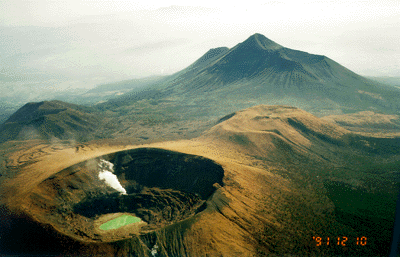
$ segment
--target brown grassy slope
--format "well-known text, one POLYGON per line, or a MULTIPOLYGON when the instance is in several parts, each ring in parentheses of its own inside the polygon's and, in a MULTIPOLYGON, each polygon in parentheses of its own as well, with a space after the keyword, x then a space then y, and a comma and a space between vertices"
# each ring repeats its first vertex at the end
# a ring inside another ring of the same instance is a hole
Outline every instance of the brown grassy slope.
MULTIPOLYGON (((46 156, 36 163, 28 166, 26 170, 12 180, 6 181, 7 187, 2 187, 7 193, 12 193, 7 199, 10 207, 21 209, 35 220, 42 224, 50 222, 55 229, 59 230, 60 225, 56 223, 65 223, 69 220, 52 221, 42 219, 54 210, 54 205, 51 199, 57 194, 57 190, 51 190, 47 191, 40 186, 35 186, 47 176, 53 174, 67 165, 66 162, 75 162, 84 158, 89 158, 95 155, 104 154, 104 150, 93 147, 78 159, 74 159, 74 154, 72 149, 61 150, 52 154, 46 156), (39 201, 30 197, 35 194, 41 195, 45 201, 39 201), (58 156, 64 156, 61 160, 58 156), (54 160, 60 160, 60 162, 54 162, 54 160), (46 170, 47 174, 41 171, 46 170)), ((232 227, 223 233, 217 233, 216 238, 219 246, 224 245, 227 238, 233 243, 221 248, 205 244, 201 249, 192 244, 193 250, 199 251, 200 256, 205 252, 216 254, 221 251, 228 253, 243 254, 251 250, 252 246, 246 240, 248 232, 239 225, 232 226, 230 219, 236 219, 238 214, 250 215, 256 208, 256 200, 249 201, 254 197, 254 193, 247 193, 251 197, 245 197, 233 189, 244 183, 248 187, 248 179, 256 180, 254 173, 260 173, 260 170, 249 167, 247 168, 248 174, 243 178, 237 177, 235 184, 228 186, 227 190, 221 188, 221 194, 227 194, 230 199, 232 194, 236 194, 238 198, 235 202, 229 205, 233 207, 227 208, 226 203, 216 201, 215 205, 211 206, 210 214, 204 213, 205 217, 199 218, 208 224, 207 226, 199 225, 200 232, 196 230, 192 231, 194 238, 189 237, 185 240, 195 244, 199 243, 200 238, 209 241, 210 237, 215 231, 215 226, 209 226, 215 223, 220 225, 225 224, 219 231, 226 230, 225 227, 232 227), (218 214, 214 209, 218 209, 218 214)), ((82 217, 74 217, 72 224, 76 227, 75 231, 85 231, 85 223, 82 219, 82 217)), ((90 250, 84 246, 79 246, 92 253, 103 249, 101 244, 96 244, 94 248, 90 250)), ((250 229, 255 222, 250 222, 258 219, 250 217, 250 221, 246 221, 246 228, 250 229)), ((239 165, 234 172, 243 171, 243 167, 239 165)), ((229 172, 233 164, 227 164, 226 172, 229 172)), ((69 235, 82 240, 82 235, 69 235)), ((63 234, 67 231, 59 231, 59 233, 63 234)), ((260 220, 264 221, 267 217, 264 217, 260 220)), ((106 237, 104 240, 108 241, 106 237)))
POLYGON ((239 152, 244 153, 248 156, 258 156, 273 160, 274 156, 282 156, 283 152, 301 153, 308 154, 314 145, 330 143, 338 143, 344 140, 342 137, 350 132, 332 123, 323 121, 311 114, 296 108, 287 106, 274 106, 260 105, 258 106, 237 112, 230 119, 219 124, 203 134, 202 140, 211 140, 222 141, 220 145, 230 145, 239 152))
MULTIPOLYGON (((160 251, 170 256, 257 256, 290 253, 313 253, 318 255, 320 250, 314 247, 311 238, 316 234, 354 232, 351 228, 339 223, 335 218, 333 202, 326 196, 326 190, 323 185, 324 180, 339 180, 348 183, 355 179, 345 168, 353 168, 346 157, 350 152, 370 153, 373 147, 354 143, 350 132, 332 123, 324 121, 302 110, 285 106, 268 106, 262 105, 241 111, 220 123, 196 139, 156 143, 147 145, 115 146, 91 144, 77 152, 75 148, 55 149, 48 147, 35 147, 16 154, 12 158, 17 159, 22 155, 35 156, 39 150, 47 154, 33 157, 36 161, 20 169, 14 177, 6 179, 1 185, 8 207, 18 208, 41 224, 48 223, 57 235, 69 235, 60 224, 67 221, 55 218, 51 221, 43 219, 52 211, 59 208, 52 199, 57 191, 48 183, 43 188, 45 179, 76 163, 109 153, 129 149, 145 147, 159 148, 201 156, 212 160, 221 165, 225 172, 223 187, 219 188, 208 202, 207 208, 188 220, 158 230, 150 236, 160 247, 160 251), (44 196, 47 205, 37 205, 33 194, 44 196), (329 171, 339 170, 343 174, 339 177, 329 171)), ((120 256, 133 252, 139 255, 146 255, 146 246, 144 237, 128 236, 113 243, 108 243, 113 237, 105 235, 97 237, 98 243, 78 233, 65 237, 74 242, 74 246, 62 247, 61 242, 58 246, 64 251, 90 254, 103 253, 120 256)), ((80 215, 74 215, 68 225, 81 231, 90 230, 80 215)), ((356 177, 361 186, 367 187, 361 179, 356 177)), ((398 158, 398 154, 390 156, 398 158)), ((367 143, 370 138, 364 138, 367 143)))

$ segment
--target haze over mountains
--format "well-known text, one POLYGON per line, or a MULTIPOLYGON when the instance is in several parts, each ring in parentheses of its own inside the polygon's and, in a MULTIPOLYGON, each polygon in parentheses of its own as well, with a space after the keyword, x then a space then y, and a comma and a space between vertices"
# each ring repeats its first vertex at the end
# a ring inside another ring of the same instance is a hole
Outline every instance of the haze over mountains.
MULTIPOLYGON (((260 34, 255 34, 232 48, 222 47, 211 49, 190 66, 170 76, 148 78, 121 82, 97 87, 78 97, 80 101, 93 104, 98 103, 94 108, 101 112, 102 119, 108 120, 112 128, 98 137, 136 137, 151 138, 173 133, 177 136, 190 137, 213 125, 209 120, 216 120, 230 113, 259 104, 284 104, 294 106, 310 112, 317 116, 352 113, 364 111, 382 112, 392 114, 400 114, 400 92, 398 88, 377 83, 358 75, 325 56, 312 54, 286 48, 260 34), (148 129, 139 128, 152 127, 154 131, 149 135, 148 129)), ((3 126, 1 141, 17 138, 14 121, 7 120, 3 126), (4 134, 15 135, 5 137, 4 134)), ((27 124, 31 121, 27 120, 17 124, 27 124)), ((54 123, 54 120, 46 119, 46 122, 54 123)), ((25 105, 25 112, 30 110, 25 105)))
POLYGON ((245 41, 230 49, 224 47, 212 49, 187 68, 172 75, 164 81, 157 83, 148 90, 134 91, 110 101, 103 106, 110 106, 129 105, 133 102, 144 99, 165 100, 174 101, 183 105, 208 107, 213 106, 212 114, 219 115, 231 111, 248 107, 255 104, 289 104, 320 115, 354 112, 368 109, 389 112, 398 112, 400 108, 397 100, 400 95, 400 91, 391 87, 379 84, 358 75, 325 56, 311 54, 283 47, 260 34, 254 34, 245 41))
POLYGON ((381 83, 394 86, 396 87, 400 87, 400 77, 389 77, 385 76, 387 77, 368 77, 369 79, 374 80, 381 83))

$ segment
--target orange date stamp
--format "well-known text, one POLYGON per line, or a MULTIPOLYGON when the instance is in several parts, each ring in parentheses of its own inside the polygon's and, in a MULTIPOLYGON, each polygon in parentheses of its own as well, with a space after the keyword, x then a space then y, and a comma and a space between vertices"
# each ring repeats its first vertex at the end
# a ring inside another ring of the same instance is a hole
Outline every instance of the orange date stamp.
POLYGON ((360 237, 349 238, 345 236, 337 237, 318 237, 313 236, 313 240, 315 241, 317 247, 320 246, 324 245, 329 246, 348 246, 353 245, 362 246, 366 246, 367 244, 368 239, 364 236, 360 237))

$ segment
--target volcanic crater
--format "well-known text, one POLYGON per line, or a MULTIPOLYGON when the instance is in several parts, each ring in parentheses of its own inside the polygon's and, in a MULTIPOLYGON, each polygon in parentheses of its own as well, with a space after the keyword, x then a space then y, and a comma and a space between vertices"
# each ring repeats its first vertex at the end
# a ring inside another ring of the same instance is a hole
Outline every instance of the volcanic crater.
POLYGON ((217 188, 223 187, 224 170, 220 165, 209 159, 203 157, 154 148, 140 148, 113 153, 79 163, 61 171, 45 180, 37 187, 41 189, 31 195, 32 201, 40 212, 39 216, 45 215, 45 219, 53 224, 55 228, 71 236, 92 241, 110 241, 128 237, 133 234, 144 234, 187 219, 207 208, 207 201, 217 188), (139 223, 126 229, 119 229, 117 233, 99 230, 99 226, 105 222, 122 214, 135 216, 141 219, 139 223), (114 163, 114 172, 127 194, 122 194, 99 178, 99 164, 102 159, 114 163))

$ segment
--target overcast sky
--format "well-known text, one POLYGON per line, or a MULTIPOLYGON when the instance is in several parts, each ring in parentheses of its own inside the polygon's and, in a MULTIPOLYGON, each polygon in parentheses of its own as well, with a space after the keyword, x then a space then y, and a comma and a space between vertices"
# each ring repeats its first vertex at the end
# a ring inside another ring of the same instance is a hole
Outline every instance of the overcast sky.
POLYGON ((83 78, 101 81, 107 81, 161 74, 171 74, 184 68, 192 63, 211 48, 226 46, 230 48, 246 39, 254 33, 260 33, 283 46, 311 53, 325 55, 361 75, 380 76, 400 76, 400 0, 360 1, 245 1, 240 5, 223 1, 149 1, 145 2, 100 0, 0 0, 0 72, 3 77, 25 74, 47 74, 52 73, 69 78, 83 78))

